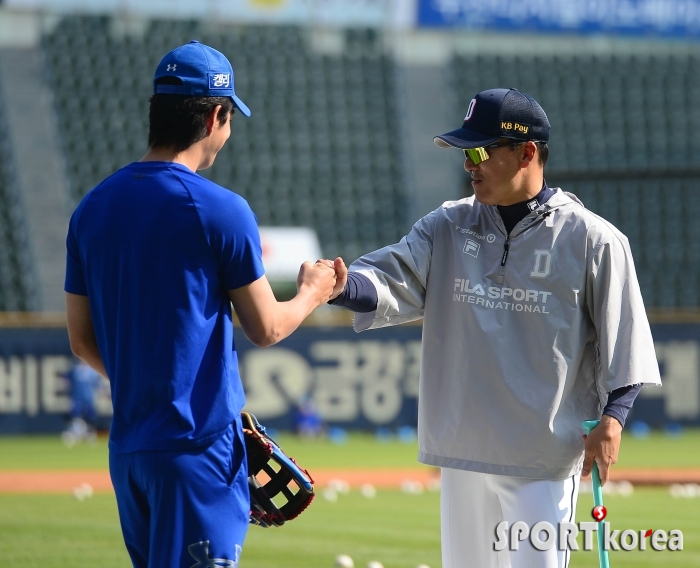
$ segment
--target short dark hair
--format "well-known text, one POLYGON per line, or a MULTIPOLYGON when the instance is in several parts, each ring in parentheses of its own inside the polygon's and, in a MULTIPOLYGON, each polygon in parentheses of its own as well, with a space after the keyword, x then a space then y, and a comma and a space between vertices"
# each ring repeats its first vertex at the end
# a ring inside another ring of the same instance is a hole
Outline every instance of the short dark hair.
MULTIPOLYGON (((549 150, 548 146, 546 142, 537 141, 533 141, 538 149, 538 160, 541 166, 544 167, 548 159, 549 154, 549 150)), ((510 145, 510 149, 513 150, 527 141, 519 141, 513 140, 510 145)))
POLYGON ((539 160, 540 164, 544 167, 548 159, 549 154, 549 150, 547 142, 541 142, 537 141, 539 142, 535 142, 539 152, 539 160))
MULTIPOLYGON (((169 147, 180 153, 206 136, 206 122, 209 115, 217 105, 221 105, 217 118, 220 125, 224 124, 229 116, 234 110, 233 101, 228 97, 203 97, 167 94, 154 94, 150 99, 148 144, 151 149, 159 147, 169 147)), ((180 79, 173 77, 164 77, 157 80, 157 84, 181 84, 180 79)))

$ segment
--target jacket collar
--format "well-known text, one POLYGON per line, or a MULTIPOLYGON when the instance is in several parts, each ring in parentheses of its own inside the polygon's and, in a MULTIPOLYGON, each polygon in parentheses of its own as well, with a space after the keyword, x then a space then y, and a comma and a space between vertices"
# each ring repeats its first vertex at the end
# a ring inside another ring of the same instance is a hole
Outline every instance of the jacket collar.
MULTIPOLYGON (((572 194, 563 191, 559 188, 550 188, 555 192, 546 202, 541 204, 520 221, 513 230, 510 235, 511 238, 516 236, 535 225, 540 221, 548 217, 553 211, 567 205, 576 205, 583 206, 582 202, 572 194)), ((506 234, 505 228, 497 206, 489 204, 486 208, 493 219, 501 229, 504 234, 506 234)))

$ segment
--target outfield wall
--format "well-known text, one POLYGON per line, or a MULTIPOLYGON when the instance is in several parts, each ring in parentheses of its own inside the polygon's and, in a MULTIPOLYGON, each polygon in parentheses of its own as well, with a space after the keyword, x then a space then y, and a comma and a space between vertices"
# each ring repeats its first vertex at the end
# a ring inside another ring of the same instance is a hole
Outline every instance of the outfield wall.
MULTIPOLYGON (((421 332, 422 327, 406 325, 357 334, 349 327, 304 327, 276 346, 263 350, 255 348, 237 329, 236 342, 240 356, 241 372, 248 399, 247 408, 269 427, 288 429, 294 426, 298 400, 310 396, 327 424, 348 428, 372 429, 416 424, 421 332)), ((58 432, 65 427, 70 404, 67 381, 62 376, 72 364, 67 334, 64 327, 0 327, 0 434, 58 432)), ((651 325, 664 384, 662 388, 644 388, 629 420, 640 420, 659 427, 669 423, 700 425, 700 324, 658 324, 651 325)), ((107 389, 96 396, 102 426, 107 428, 111 414, 109 395, 107 389)))

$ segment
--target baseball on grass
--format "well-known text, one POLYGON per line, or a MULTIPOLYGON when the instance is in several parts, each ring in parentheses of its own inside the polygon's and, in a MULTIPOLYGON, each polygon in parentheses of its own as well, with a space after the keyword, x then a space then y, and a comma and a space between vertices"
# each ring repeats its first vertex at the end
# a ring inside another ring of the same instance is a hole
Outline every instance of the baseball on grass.
POLYGON ((361 494, 365 497, 369 499, 371 499, 375 497, 377 492, 376 489, 373 485, 369 484, 363 484, 360 489, 361 494))
POLYGON ((415 567, 417 568, 431 568, 428 565, 424 564, 420 564, 415 567))
POLYGON ((378 561, 370 561, 367 565, 367 567, 365 568, 384 568, 382 563, 378 561))
POLYGON ((335 562, 335 566, 339 568, 354 568, 354 561, 349 555, 341 554, 336 557, 335 562))

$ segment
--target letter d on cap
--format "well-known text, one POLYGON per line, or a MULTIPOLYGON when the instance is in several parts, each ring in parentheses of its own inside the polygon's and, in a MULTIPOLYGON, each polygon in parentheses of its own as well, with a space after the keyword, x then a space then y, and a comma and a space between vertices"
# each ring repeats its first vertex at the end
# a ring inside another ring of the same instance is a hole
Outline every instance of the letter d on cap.
POLYGON ((464 121, 468 121, 471 117, 473 113, 476 103, 476 98, 473 98, 470 102, 467 112, 467 113, 464 118, 464 121))

